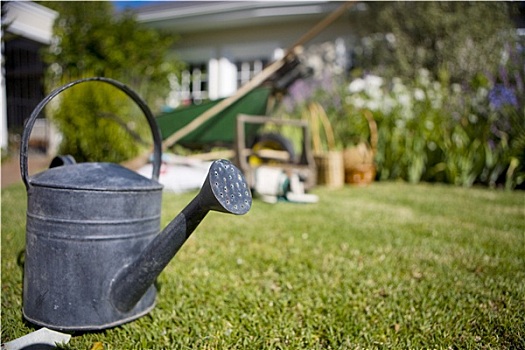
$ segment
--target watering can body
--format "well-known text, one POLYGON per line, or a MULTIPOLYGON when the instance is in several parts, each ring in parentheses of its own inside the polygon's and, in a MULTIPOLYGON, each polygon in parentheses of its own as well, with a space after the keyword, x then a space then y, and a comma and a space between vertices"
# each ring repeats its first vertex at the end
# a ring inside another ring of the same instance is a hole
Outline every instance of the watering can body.
POLYGON ((26 258, 24 268, 24 316, 29 321, 50 328, 81 330, 108 328, 138 318, 151 310, 154 306, 156 292, 153 284, 131 311, 121 312, 113 306, 109 294, 113 277, 125 266, 132 262, 160 231, 160 212, 162 186, 155 181, 143 177, 118 165, 107 163, 83 163, 52 168, 31 178, 31 187, 28 193, 28 201, 26 235, 26 258), (84 180, 80 185, 78 179, 84 180))
POLYGON ((24 317, 30 322, 50 328, 64 330, 88 330, 108 328, 133 320, 149 312, 154 307, 156 292, 153 283, 132 309, 123 311, 115 308, 109 296, 112 281, 122 267, 130 264, 160 231, 160 221, 162 186, 157 181, 160 169, 161 147, 161 137, 151 111, 140 97, 125 85, 115 80, 97 77, 78 80, 55 90, 38 105, 26 123, 22 139, 20 161, 22 179, 26 185, 28 202, 26 224, 26 247, 24 269, 23 310, 24 317), (28 140, 35 121, 43 109, 55 96, 76 85, 95 81, 112 85, 127 94, 138 106, 144 114, 152 131, 154 146, 153 156, 154 162, 152 178, 146 178, 117 164, 105 163, 76 163, 71 156, 54 158, 50 169, 29 177, 27 166, 28 140))
POLYGON ((209 211, 213 210, 241 215, 251 208, 251 195, 242 174, 228 161, 214 161, 199 194, 160 232, 162 185, 157 181, 160 172, 161 144, 160 132, 149 109, 138 95, 121 83, 105 78, 89 78, 73 82, 54 91, 36 107, 26 124, 22 137, 20 160, 21 174, 27 190, 28 199, 24 272, 23 313, 27 320, 38 325, 60 330, 98 330, 120 325, 145 315, 154 307, 156 295, 155 280, 209 211), (136 102, 146 116, 152 132, 154 145, 152 174, 151 179, 116 164, 106 163, 75 163, 71 156, 58 157, 54 159, 49 169, 30 177, 28 173, 27 155, 30 132, 39 113, 50 100, 63 91, 78 83, 99 81, 113 85, 123 91, 136 102))

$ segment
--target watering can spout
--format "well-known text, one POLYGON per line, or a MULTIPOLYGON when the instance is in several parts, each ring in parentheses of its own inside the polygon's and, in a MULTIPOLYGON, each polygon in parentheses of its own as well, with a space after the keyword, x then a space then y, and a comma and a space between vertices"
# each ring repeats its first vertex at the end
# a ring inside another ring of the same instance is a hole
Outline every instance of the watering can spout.
POLYGON ((132 309, 152 285, 159 274, 170 261, 204 218, 210 210, 241 215, 249 211, 252 201, 251 194, 243 175, 233 164, 225 160, 219 160, 212 163, 205 181, 199 193, 166 227, 142 252, 132 263, 124 267, 113 280, 110 295, 112 304, 121 312, 126 312, 132 309))

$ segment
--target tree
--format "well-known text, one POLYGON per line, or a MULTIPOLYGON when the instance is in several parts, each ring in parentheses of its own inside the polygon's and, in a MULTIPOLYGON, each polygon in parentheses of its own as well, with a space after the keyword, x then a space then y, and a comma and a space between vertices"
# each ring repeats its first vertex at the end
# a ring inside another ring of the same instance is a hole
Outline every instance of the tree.
MULTIPOLYGON (((163 97, 168 95, 169 87, 168 76, 179 72, 183 64, 177 61, 166 61, 167 53, 175 38, 152 29, 142 28, 130 11, 115 15, 111 2, 102 1, 76 1, 74 2, 42 2, 42 4, 56 10, 60 14, 54 25, 54 38, 52 44, 44 53, 44 58, 49 67, 47 86, 52 89, 79 78, 91 76, 100 76, 115 79, 129 86, 142 97, 154 112, 160 110, 163 104, 163 97)), ((77 161, 102 161, 119 162, 136 156, 151 141, 151 133, 145 118, 135 104, 128 97, 113 87, 101 82, 90 82, 75 86, 63 92, 62 98, 57 100, 48 116, 55 121, 63 136, 59 151, 64 154, 72 154, 77 161)))
POLYGON ((149 105, 155 109, 160 109, 158 96, 166 96, 169 86, 167 76, 171 73, 179 73, 183 64, 176 60, 166 61, 167 52, 176 39, 173 35, 165 34, 156 30, 142 27, 136 20, 131 12, 127 11, 116 15, 112 3, 105 1, 47 1, 42 4, 56 10, 59 14, 54 27, 54 41, 44 55, 46 63, 50 66, 49 82, 53 87, 65 77, 69 80, 73 77, 89 75, 105 76, 117 79, 129 85, 146 99, 149 105))
POLYGON ((363 39, 358 51, 358 66, 384 76, 397 76, 414 78, 422 67, 428 70, 438 79, 457 83, 470 82, 480 72, 494 72, 501 61, 504 46, 512 32, 512 23, 509 17, 514 6, 506 2, 408 2, 366 3, 366 11, 361 11, 354 14, 352 21, 357 24, 358 32, 363 39))

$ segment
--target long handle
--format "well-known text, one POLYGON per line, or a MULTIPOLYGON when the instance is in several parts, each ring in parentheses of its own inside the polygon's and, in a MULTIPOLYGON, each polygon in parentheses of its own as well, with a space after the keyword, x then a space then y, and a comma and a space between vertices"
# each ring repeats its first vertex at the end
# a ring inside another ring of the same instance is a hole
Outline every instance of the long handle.
POLYGON ((358 1, 346 1, 338 8, 318 23, 302 36, 288 49, 287 54, 293 53, 293 52, 297 47, 302 46, 316 36, 337 19, 348 10, 352 6, 358 1))
POLYGON ((378 136, 377 124, 374 119, 372 112, 368 110, 364 110, 364 115, 367 120, 369 125, 370 135, 370 143, 372 151, 374 158, 377 152, 378 136))
POLYGON ((162 141, 160 131, 153 115, 151 111, 147 105, 138 94, 125 85, 115 80, 103 77, 91 77, 77 80, 69 83, 53 91, 38 104, 25 124, 24 130, 22 135, 20 155, 20 169, 22 178, 27 190, 31 187, 28 174, 28 146, 30 135, 36 120, 43 109, 52 99, 65 90, 70 88, 78 84, 87 82, 98 81, 110 84, 122 91, 136 103, 146 117, 152 133, 154 145, 153 156, 153 164, 152 179, 158 180, 160 171, 162 148, 162 141))

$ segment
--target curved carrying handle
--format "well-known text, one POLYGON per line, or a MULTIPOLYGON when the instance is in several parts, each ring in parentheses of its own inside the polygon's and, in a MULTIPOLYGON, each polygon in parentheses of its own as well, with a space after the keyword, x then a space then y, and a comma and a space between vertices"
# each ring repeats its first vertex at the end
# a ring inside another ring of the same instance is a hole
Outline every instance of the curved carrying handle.
POLYGON ((22 136, 20 154, 20 168, 22 179, 27 189, 31 188, 28 175, 28 145, 31 132, 37 118, 47 103, 63 91, 75 85, 86 82, 97 81, 108 83, 121 90, 137 104, 146 117, 152 132, 154 146, 152 179, 157 181, 159 176, 160 171, 162 147, 162 141, 160 131, 153 115, 146 103, 135 92, 125 85, 115 80, 102 77, 93 77, 78 80, 71 82, 53 91, 38 104, 25 124, 24 130, 22 136))

